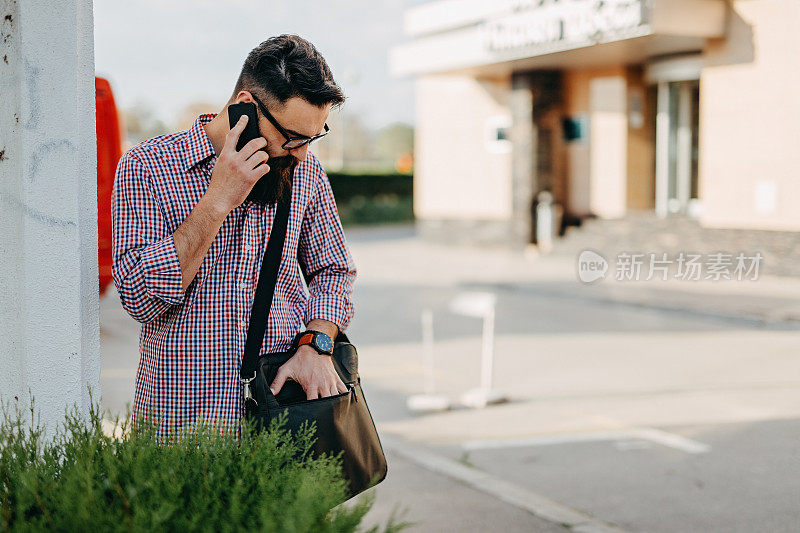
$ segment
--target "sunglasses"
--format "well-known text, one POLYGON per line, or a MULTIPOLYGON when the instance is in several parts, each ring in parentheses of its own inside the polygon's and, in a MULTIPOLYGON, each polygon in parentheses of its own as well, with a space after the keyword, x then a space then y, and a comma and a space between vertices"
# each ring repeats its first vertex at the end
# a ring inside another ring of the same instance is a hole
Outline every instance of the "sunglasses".
POLYGON ((293 135, 279 124, 275 118, 261 101, 251 94, 251 96, 267 119, 286 140, 281 147, 285 150, 291 150, 299 148, 316 140, 326 135, 330 131, 326 122, 324 125, 324 132, 312 137, 308 137, 297 134, 293 135))

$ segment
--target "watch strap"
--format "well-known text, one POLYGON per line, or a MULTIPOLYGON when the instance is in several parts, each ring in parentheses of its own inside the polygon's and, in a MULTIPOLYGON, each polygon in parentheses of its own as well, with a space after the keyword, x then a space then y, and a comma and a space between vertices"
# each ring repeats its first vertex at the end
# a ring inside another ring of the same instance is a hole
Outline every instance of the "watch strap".
POLYGON ((324 351, 319 348, 315 342, 317 335, 327 335, 325 333, 313 330, 306 330, 297 334, 294 344, 296 348, 298 348, 303 345, 310 345, 321 354, 331 355, 331 351, 324 351))

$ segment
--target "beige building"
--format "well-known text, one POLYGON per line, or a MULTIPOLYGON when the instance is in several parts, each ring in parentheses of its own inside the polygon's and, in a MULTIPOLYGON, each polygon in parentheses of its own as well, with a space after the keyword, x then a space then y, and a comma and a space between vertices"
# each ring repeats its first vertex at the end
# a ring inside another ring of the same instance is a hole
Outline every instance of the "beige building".
POLYGON ((531 242, 533 201, 541 191, 549 191, 569 221, 588 216, 619 218, 631 210, 651 210, 664 217, 674 214, 695 217, 708 227, 800 230, 800 2, 793 0, 436 0, 407 9, 404 22, 409 41, 391 50, 392 73, 416 78, 415 211, 424 233, 480 240, 504 240, 520 244, 531 242))

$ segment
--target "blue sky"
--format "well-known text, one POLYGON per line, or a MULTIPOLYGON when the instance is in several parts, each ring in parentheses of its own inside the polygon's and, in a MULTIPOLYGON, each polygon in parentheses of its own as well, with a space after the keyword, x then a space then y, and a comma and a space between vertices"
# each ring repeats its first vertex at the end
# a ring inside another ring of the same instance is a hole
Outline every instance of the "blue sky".
POLYGON ((244 59, 251 49, 270 36, 282 33, 295 33, 311 41, 325 57, 348 98, 345 111, 360 115, 366 125, 376 128, 397 121, 413 123, 412 80, 390 78, 387 62, 388 51, 393 45, 403 41, 402 14, 404 7, 420 3, 413 0, 344 0, 338 1, 310 0, 272 1, 238 0, 215 1, 205 0, 140 0, 127 2, 95 0, 94 7, 96 73, 110 80, 119 106, 125 108, 136 102, 146 102, 168 123, 187 102, 206 101, 224 103, 230 95, 244 59))

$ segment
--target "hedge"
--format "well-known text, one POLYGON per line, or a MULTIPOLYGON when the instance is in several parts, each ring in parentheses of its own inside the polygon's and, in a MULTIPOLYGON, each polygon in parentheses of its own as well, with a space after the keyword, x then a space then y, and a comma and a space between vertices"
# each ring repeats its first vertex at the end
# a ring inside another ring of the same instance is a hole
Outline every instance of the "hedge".
MULTIPOLYGON (((183 435, 177 442, 168 445, 157 443, 153 427, 130 431, 127 419, 115 425, 124 436, 114 439, 104 434, 97 406, 92 409, 88 424, 75 413, 67 415, 65 424, 49 438, 33 419, 24 419, 18 408, 10 415, 4 405, 0 434, 0 531, 235 531, 354 532, 372 503, 370 498, 356 499, 354 504, 337 506, 346 496, 338 459, 312 457, 309 452, 313 437, 312 429, 291 436, 278 422, 259 435, 245 424, 241 438, 200 426, 183 435)), ((397 531, 406 525, 389 522, 384 531, 397 531)))
POLYGON ((347 202, 358 196, 369 197, 391 195, 409 198, 413 196, 413 176, 409 174, 390 173, 384 174, 375 173, 363 174, 335 172, 327 172, 336 201, 347 202))
POLYGON ((404 174, 354 174, 333 172, 328 175, 343 225, 388 223, 410 221, 414 220, 413 209, 413 176, 404 174))

